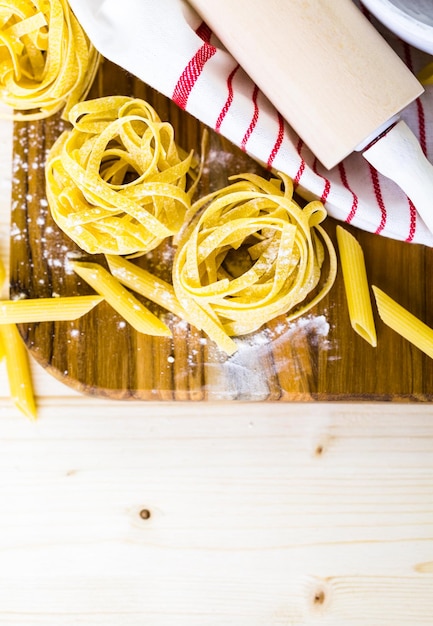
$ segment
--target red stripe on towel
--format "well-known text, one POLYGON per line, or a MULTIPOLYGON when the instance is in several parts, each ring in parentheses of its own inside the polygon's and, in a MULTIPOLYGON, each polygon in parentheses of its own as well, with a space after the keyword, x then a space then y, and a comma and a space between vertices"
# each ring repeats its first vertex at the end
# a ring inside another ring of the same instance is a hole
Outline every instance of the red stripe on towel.
POLYGON ((195 32, 203 41, 209 43, 212 35, 212 32, 208 25, 204 22, 201 22, 201 23, 195 32))
POLYGON ((257 85, 254 85, 253 96, 252 94, 252 99, 254 106, 254 110, 252 119, 248 128, 242 140, 241 144, 241 148, 244 152, 246 149, 246 145, 257 123, 259 115, 259 110, 257 102, 258 90, 259 92, 257 85))
POLYGON ((284 137, 284 122, 283 118, 281 114, 277 112, 278 116, 278 123, 279 125, 277 138, 268 159, 267 164, 268 169, 271 169, 275 158, 282 144, 284 137))
POLYGON ((299 139, 296 148, 301 161, 297 172, 293 180, 295 190, 299 183, 306 166, 305 162, 301 155, 302 148, 304 144, 302 139, 300 137, 299 139))
POLYGON ((318 159, 316 157, 314 158, 313 169, 314 173, 320 177, 324 180, 324 189, 323 191, 320 199, 322 203, 325 203, 330 191, 331 185, 331 183, 329 179, 328 179, 322 174, 318 171, 317 167, 318 163, 318 159))
POLYGON ((385 205, 383 200, 381 188, 380 186, 379 175, 377 171, 374 167, 370 165, 369 167, 375 195, 376 201, 380 209, 381 213, 381 220, 379 225, 374 234, 380 234, 384 228, 386 223, 387 217, 387 213, 385 205))
POLYGON ((409 208, 410 214, 410 218, 409 233, 405 241, 408 242, 412 242, 415 235, 417 222, 417 212, 415 207, 412 201, 408 198, 409 208))
POLYGON ((215 126, 215 130, 219 133, 223 121, 233 101, 234 92, 233 91, 233 80, 235 75, 241 66, 237 65, 232 71, 228 77, 227 82, 228 95, 225 103, 219 115, 215 126))
POLYGON ((349 224, 353 219, 357 210, 359 202, 358 197, 353 191, 350 186, 348 182, 347 176, 343 162, 339 162, 338 167, 341 181, 344 187, 351 193, 352 197, 352 204, 351 209, 345 221, 349 224))
POLYGON ((422 103, 419 97, 416 101, 417 111, 418 115, 419 137, 420 145, 425 156, 427 156, 427 140, 426 136, 425 115, 424 108, 422 103))
POLYGON ((173 91, 172 100, 182 109, 186 108, 189 96, 194 86, 203 70, 205 65, 210 58, 216 53, 217 49, 209 43, 212 33, 205 23, 201 23, 195 32, 204 42, 203 46, 197 51, 183 71, 173 91))

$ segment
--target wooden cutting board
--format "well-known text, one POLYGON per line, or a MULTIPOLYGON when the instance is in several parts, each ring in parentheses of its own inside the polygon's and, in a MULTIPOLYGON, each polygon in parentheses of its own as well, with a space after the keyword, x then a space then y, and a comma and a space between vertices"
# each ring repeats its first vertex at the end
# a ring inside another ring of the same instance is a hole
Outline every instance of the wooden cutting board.
MULTIPOLYGON (((221 354, 210 341, 178 319, 169 318, 173 339, 153 338, 136 333, 104 302, 78 321, 21 325, 20 330, 31 353, 53 376, 83 393, 120 399, 161 400, 257 400, 266 401, 343 400, 371 400, 433 401, 433 361, 381 323, 377 315, 378 348, 372 348, 353 331, 349 322, 342 278, 340 271, 335 285, 327 298, 308 314, 291 324, 279 317, 258 333, 239 339, 239 351, 229 359, 221 354)), ((11 297, 38 297, 92 293, 66 268, 69 256, 88 258, 59 230, 51 219, 44 192, 44 167, 46 153, 65 125, 57 117, 45 121, 15 124, 11 229, 11 297)), ((377 285, 427 323, 433 326, 433 250, 420 245, 402 243, 350 228, 364 248, 370 284, 377 285)), ((168 119, 175 128, 177 142, 185 148, 200 149, 203 126, 168 100, 112 64, 105 62, 90 97, 111 94, 133 95, 148 100, 163 119, 168 119)), ((227 184, 227 176, 245 171, 267 174, 255 162, 215 133, 211 132, 201 189, 202 193, 227 184)), ((156 251, 137 261, 168 279, 173 249, 166 243, 156 251)), ((335 242, 335 221, 329 218, 325 226, 335 242)))

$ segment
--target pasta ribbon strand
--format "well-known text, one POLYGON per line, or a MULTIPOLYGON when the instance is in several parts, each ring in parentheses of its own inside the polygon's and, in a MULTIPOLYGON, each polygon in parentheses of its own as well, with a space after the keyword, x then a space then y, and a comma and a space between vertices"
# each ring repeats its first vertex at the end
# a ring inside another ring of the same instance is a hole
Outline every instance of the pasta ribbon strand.
POLYGON ((86 97, 94 80, 101 58, 99 54, 88 39, 70 8, 67 0, 48 0, 40 1, 22 0, 18 2, 11 0, 2 0, 0 18, 0 99, 16 111, 10 115, 14 120, 36 120, 48 117, 61 110, 65 120, 72 106, 86 97))
POLYGON ((301 208, 293 198, 293 183, 286 175, 280 174, 280 179, 267 180, 254 174, 241 174, 237 181, 196 201, 188 215, 190 220, 179 237, 172 272, 174 292, 196 327, 203 330, 229 355, 236 350, 236 344, 231 337, 252 333, 276 316, 284 315, 289 319, 294 319, 316 305, 329 291, 335 280, 337 263, 334 247, 329 237, 320 225, 327 213, 320 202, 314 201, 301 208), (324 279, 321 272, 326 251, 328 259, 327 275, 324 279))
POLYGON ((191 189, 187 191, 187 181, 195 166, 193 152, 184 155, 176 145, 172 125, 162 122, 153 108, 143 100, 120 96, 107 96, 75 105, 69 115, 73 128, 63 132, 50 151, 46 166, 46 190, 51 213, 58 226, 85 251, 91 254, 141 255, 154 249, 165 239, 176 234, 181 228, 191 205, 191 189))

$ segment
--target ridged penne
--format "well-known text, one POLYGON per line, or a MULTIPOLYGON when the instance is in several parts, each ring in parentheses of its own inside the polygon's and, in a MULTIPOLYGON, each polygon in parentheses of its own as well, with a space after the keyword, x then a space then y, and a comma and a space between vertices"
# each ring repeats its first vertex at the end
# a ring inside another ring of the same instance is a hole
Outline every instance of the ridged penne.
MULTIPOLYGON (((28 358, 27 350, 15 324, 12 323, 8 324, 0 324, 0 361, 6 359, 6 369, 9 385, 11 398, 18 409, 31 419, 35 419, 36 415, 36 411, 32 381, 28 358)), ((4 283, 6 276, 5 268, 0 258, 0 287, 4 283)))
POLYGON ((2 337, 0 334, 0 362, 5 358, 6 354, 4 342, 2 337))
POLYGON ((5 324, 32 323, 48 321, 63 321, 74 320, 89 312, 92 308, 102 301, 103 297, 96 295, 90 295, 86 296, 73 296, 42 298, 15 300, 0 300, 0 326, 5 324))
POLYGON ((363 251, 358 241, 346 230, 340 226, 337 226, 336 232, 345 289, 347 303, 349 312, 349 316, 352 328, 364 339, 374 347, 377 345, 377 339, 368 282, 363 251))
POLYGON ((106 255, 106 259, 112 274, 120 282, 125 286, 140 294, 181 318, 188 321, 188 314, 181 306, 174 292, 172 285, 144 269, 132 263, 123 257, 115 255, 106 255))
POLYGON ((156 336, 171 336, 171 332, 167 325, 151 312, 114 277, 107 270, 97 263, 83 262, 73 262, 72 266, 75 272, 89 284, 96 291, 134 328, 139 332, 156 336))
POLYGON ((374 293, 379 314, 384 323, 430 357, 433 358, 433 329, 431 328, 377 287, 372 287, 374 293))
POLYGON ((0 359, 2 351, 6 359, 6 367, 8 378, 11 398, 17 408, 25 415, 31 419, 36 419, 36 409, 32 381, 27 349, 18 331, 17 327, 13 324, 4 324, 0 326, 0 359))
POLYGON ((0 258, 0 289, 1 287, 5 281, 6 277, 6 271, 3 263, 0 258))

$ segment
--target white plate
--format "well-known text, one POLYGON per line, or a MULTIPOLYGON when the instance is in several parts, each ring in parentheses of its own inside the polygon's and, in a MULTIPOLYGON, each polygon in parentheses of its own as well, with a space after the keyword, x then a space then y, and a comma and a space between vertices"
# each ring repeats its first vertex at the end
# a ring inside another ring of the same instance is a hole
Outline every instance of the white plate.
POLYGON ((428 53, 433 54, 433 0, 361 0, 366 8, 381 22, 402 39, 415 47, 428 53))

